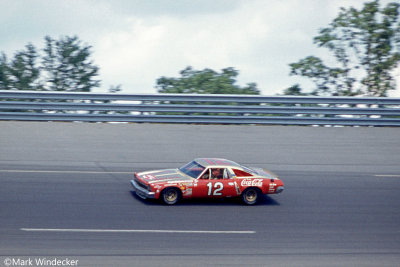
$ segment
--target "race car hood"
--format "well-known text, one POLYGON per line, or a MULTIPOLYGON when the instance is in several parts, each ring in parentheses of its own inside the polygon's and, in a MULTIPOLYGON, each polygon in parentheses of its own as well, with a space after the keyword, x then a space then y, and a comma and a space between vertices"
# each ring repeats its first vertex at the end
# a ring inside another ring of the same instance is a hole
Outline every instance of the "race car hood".
POLYGON ((159 170, 149 171, 138 173, 137 172, 136 176, 144 181, 148 182, 150 184, 162 182, 177 182, 181 181, 183 182, 192 181, 193 179, 187 176, 182 173, 177 169, 167 169, 163 170, 159 170))

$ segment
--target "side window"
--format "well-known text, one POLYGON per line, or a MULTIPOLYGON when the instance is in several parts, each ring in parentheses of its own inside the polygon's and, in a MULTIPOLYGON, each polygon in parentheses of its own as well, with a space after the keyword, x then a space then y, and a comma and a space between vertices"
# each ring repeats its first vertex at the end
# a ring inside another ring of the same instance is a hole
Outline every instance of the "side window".
POLYGON ((207 169, 204 173, 199 179, 209 179, 210 175, 210 169, 207 169))
POLYGON ((210 179, 223 179, 224 177, 224 169, 222 168, 211 168, 211 174, 210 179))
POLYGON ((236 176, 239 177, 244 177, 253 176, 253 175, 247 172, 240 170, 236 169, 232 169, 236 176))
POLYGON ((201 179, 230 179, 232 178, 232 174, 225 168, 209 168, 198 178, 201 179))

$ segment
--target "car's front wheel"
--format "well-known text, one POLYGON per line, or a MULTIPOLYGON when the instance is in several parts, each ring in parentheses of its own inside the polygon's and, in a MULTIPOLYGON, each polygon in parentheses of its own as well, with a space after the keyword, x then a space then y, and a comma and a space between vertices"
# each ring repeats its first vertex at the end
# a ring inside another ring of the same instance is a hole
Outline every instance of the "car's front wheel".
POLYGON ((171 205, 175 204, 180 200, 181 196, 180 190, 176 188, 172 187, 171 188, 167 188, 162 191, 161 196, 162 199, 165 204, 171 205))
POLYGON ((260 197, 260 193, 259 189, 255 188, 247 188, 242 194, 242 199, 244 203, 248 205, 252 205, 256 204, 260 197))

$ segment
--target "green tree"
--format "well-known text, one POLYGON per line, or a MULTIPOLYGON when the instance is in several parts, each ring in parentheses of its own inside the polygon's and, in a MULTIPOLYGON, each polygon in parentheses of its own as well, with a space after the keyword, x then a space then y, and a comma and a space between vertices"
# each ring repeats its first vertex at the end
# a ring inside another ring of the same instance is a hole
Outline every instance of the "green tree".
POLYGON ((314 37, 314 43, 321 47, 327 48, 332 53, 337 65, 332 67, 325 64, 318 57, 310 56, 290 65, 291 69, 290 75, 298 75, 310 78, 316 84, 315 95, 326 95, 349 96, 357 95, 386 96, 388 91, 396 88, 395 80, 391 73, 400 63, 400 18, 399 14, 400 4, 395 2, 389 3, 384 7, 380 7, 379 0, 366 3, 359 11, 353 7, 347 8, 341 8, 339 14, 328 27, 321 29, 318 36, 314 37))
POLYGON ((12 83, 10 79, 10 73, 8 61, 6 56, 4 52, 2 52, 0 56, 0 90, 7 90, 11 89, 11 85, 12 83))
POLYGON ((91 52, 90 53, 91 46, 83 45, 77 36, 71 37, 62 37, 58 41, 46 35, 45 40, 46 44, 43 53, 39 53, 37 49, 31 44, 26 45, 25 50, 17 51, 9 62, 4 52, 0 52, 0 90, 37 90, 60 91, 70 91, 89 92, 92 88, 100 86, 100 80, 96 80, 99 68, 90 60, 91 52))
POLYGON ((204 94, 247 94, 256 95, 260 93, 255 83, 250 83, 243 87, 236 85, 236 79, 239 73, 238 71, 231 67, 223 69, 221 73, 215 71, 210 69, 196 70, 189 66, 180 72, 181 77, 177 78, 172 78, 162 77, 156 80, 156 87, 160 93, 171 93, 204 94))
POLYGON ((284 90, 283 95, 288 95, 301 96, 305 96, 310 94, 304 93, 303 93, 301 88, 299 84, 296 84, 284 90))
POLYGON ((45 90, 58 91, 70 91, 89 92, 92 88, 100 86, 100 80, 95 79, 98 74, 99 69, 90 59, 91 51, 90 53, 91 46, 82 45, 80 40, 76 36, 72 37, 63 37, 59 40, 55 40, 48 36, 45 37, 46 45, 44 49, 43 66, 42 68, 45 76, 45 90))
POLYGON ((37 65, 36 61, 38 57, 35 47, 31 44, 26 45, 26 50, 19 51, 15 54, 14 58, 11 62, 8 67, 8 77, 5 78, 10 80, 13 89, 22 90, 40 90, 41 86, 39 81, 40 73, 40 69, 37 65))

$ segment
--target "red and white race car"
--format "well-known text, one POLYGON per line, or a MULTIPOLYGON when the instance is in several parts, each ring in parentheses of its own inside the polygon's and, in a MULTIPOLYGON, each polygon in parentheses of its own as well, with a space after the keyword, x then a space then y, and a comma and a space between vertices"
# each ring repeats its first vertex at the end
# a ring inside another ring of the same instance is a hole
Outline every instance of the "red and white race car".
POLYGON ((171 169, 150 171, 134 173, 134 179, 130 181, 137 195, 142 198, 162 199, 167 204, 171 205, 176 203, 182 198, 211 198, 234 197, 241 197, 244 202, 249 205, 255 204, 262 195, 281 193, 284 189, 284 184, 276 175, 266 169, 245 167, 232 161, 224 159, 208 158, 199 158, 190 162, 178 169, 171 169))

